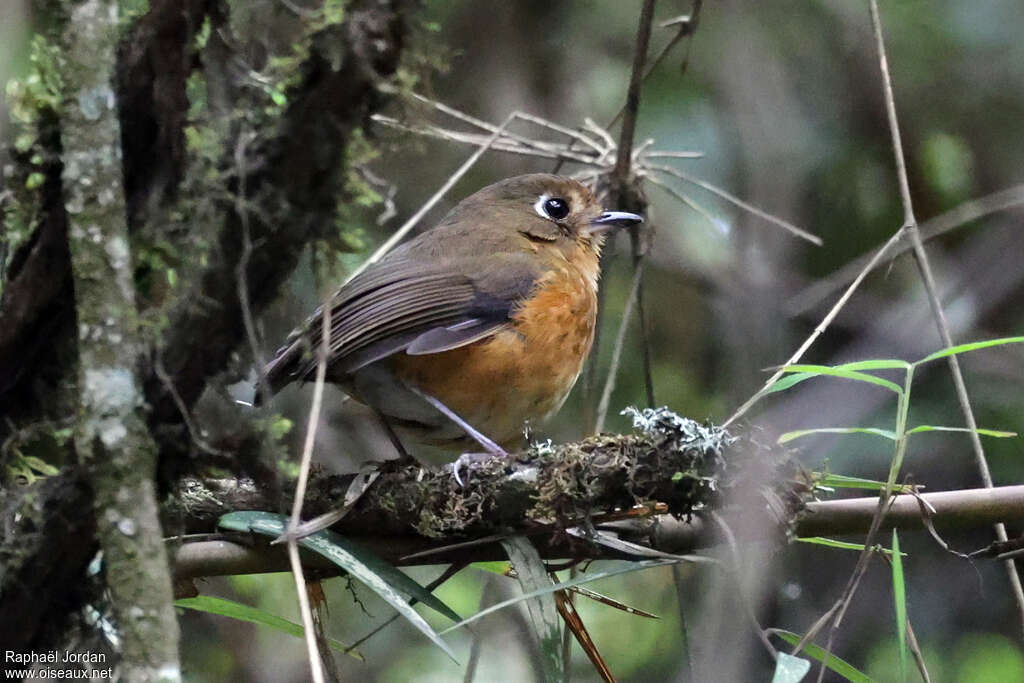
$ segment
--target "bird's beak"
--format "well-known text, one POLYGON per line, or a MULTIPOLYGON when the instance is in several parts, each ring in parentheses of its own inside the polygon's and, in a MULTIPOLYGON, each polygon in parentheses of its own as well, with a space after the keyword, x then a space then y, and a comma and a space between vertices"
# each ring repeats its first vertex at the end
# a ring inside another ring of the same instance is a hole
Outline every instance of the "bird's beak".
POLYGON ((592 235, 604 233, 619 227, 629 226, 638 224, 644 221, 643 217, 633 213, 617 211, 607 211, 591 221, 587 232, 592 235))

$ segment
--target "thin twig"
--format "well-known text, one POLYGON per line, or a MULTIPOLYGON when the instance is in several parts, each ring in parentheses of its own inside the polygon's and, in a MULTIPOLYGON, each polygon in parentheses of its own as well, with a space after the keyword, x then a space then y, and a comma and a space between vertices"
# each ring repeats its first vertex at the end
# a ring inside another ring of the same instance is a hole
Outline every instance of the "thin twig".
POLYGON ((687 625, 687 613, 685 606, 692 597, 690 592, 686 590, 681 564, 673 564, 671 568, 679 615, 682 658, 680 677, 683 683, 692 683, 698 680, 696 673, 695 658, 687 625))
MULTIPOLYGON (((462 683, 472 683, 475 678, 480 656, 484 642, 482 634, 474 633, 468 661, 462 683)), ((498 602, 500 586, 498 575, 490 574, 485 581, 480 599, 479 608, 484 609, 498 602)))
MULTIPOLYGON (((616 205, 621 201, 630 182, 633 142, 639 105, 640 92, 644 79, 644 68, 653 21, 655 0, 645 0, 638 24, 632 69, 625 103, 622 110, 623 122, 617 150, 616 161, 611 177, 610 200, 616 205)), ((607 397, 603 395, 598 405, 593 423, 590 418, 596 412, 592 408, 599 352, 602 340, 601 331, 602 314, 605 292, 603 287, 598 293, 598 318, 592 347, 591 360, 586 369, 583 385, 584 412, 587 433, 596 433, 601 431, 607 411, 607 397)), ((631 310, 634 299, 640 299, 639 289, 642 285, 639 252, 639 228, 632 228, 631 239, 635 272, 633 290, 627 304, 627 310, 631 310)), ((613 358, 610 374, 605 386, 606 392, 610 394, 609 383, 614 384, 618 361, 613 358)), ((617 353, 621 354, 621 341, 624 335, 624 324, 620 329, 616 345, 617 353)), ((644 346, 645 366, 650 366, 649 349, 644 346)), ((653 386, 648 384, 648 393, 653 395, 653 386)), ((604 256, 601 261, 607 262, 608 257, 604 256)))
MULTIPOLYGON (((470 563, 466 562, 457 562, 450 565, 435 579, 424 586, 428 592, 432 592, 437 588, 464 568, 470 563)), ((403 615, 397 611, 387 620, 373 629, 364 636, 345 649, 346 653, 355 650, 362 644, 394 622, 403 615)), ((419 601, 414 597, 409 600, 410 606, 415 604, 419 601)))
POLYGON ((719 513, 713 511, 709 514, 721 531, 729 549, 733 565, 731 573, 736 584, 737 596, 745 611, 747 618, 759 639, 773 661, 778 660, 778 653, 772 644, 765 630, 758 620, 752 602, 747 593, 743 584, 741 572, 741 558, 735 536, 729 526, 719 513))
POLYGON ((637 297, 645 265, 645 261, 641 261, 636 268, 627 300, 626 306, 621 319, 616 337, 611 362, 597 410, 594 430, 595 434, 602 432, 610 403, 611 395, 615 387, 626 332, 637 297))
MULTIPOLYGON (((887 62, 880 18, 876 0, 870 0, 870 11, 877 47, 883 83, 886 107, 904 212, 904 226, 909 237, 942 342, 948 348, 954 346, 946 317, 937 293, 937 288, 928 258, 923 245, 914 214, 890 75, 887 62)), ((993 488, 993 483, 966 387, 956 354, 947 357, 957 397, 967 425, 975 459, 975 463, 985 488, 993 488)), ((1024 628, 1024 591, 1013 560, 1008 560, 1005 565, 1011 587, 1020 615, 1022 628, 1024 628)), ((994 529, 999 542, 1008 540, 1004 524, 996 524, 994 529)))
POLYGON ((161 352, 158 348, 153 365, 154 373, 167 390, 179 412, 193 443, 201 450, 211 455, 226 455, 226 452, 216 448, 203 439, 185 403, 164 366, 161 352))
POLYGON ((292 531, 299 526, 322 404, 328 358, 330 354, 331 306, 326 301, 323 307, 321 343, 318 352, 317 368, 313 395, 302 454, 298 479, 288 529, 287 545, 289 561, 296 584, 304 630, 313 683, 323 683, 324 677, 321 660, 317 646, 312 615, 296 538, 292 531))
MULTIPOLYGON (((995 213, 1024 206, 1024 183, 1004 189, 976 199, 966 201, 946 212, 930 219, 920 225, 918 230, 923 242, 965 226, 978 219, 995 213)), ((786 307, 789 314, 794 316, 804 314, 824 299, 850 281, 859 273, 870 256, 866 255, 852 260, 829 276, 814 283, 790 299, 786 307)), ((902 241, 893 251, 892 256, 894 258, 911 249, 911 244, 902 241)))
POLYGON ((901 227, 874 255, 814 330, 805 340, 793 355, 769 378, 761 389, 747 400, 722 426, 726 427, 745 414, 785 372, 787 367, 799 361, 807 350, 828 327, 846 304, 866 276, 886 255, 904 235, 904 231, 901 227))
MULTIPOLYGON (((503 128, 472 116, 442 103, 413 92, 412 96, 419 101, 426 103, 440 111, 460 120, 492 133, 499 133, 526 146, 533 146, 541 144, 527 137, 504 131, 503 128)), ((592 148, 599 154, 603 152, 602 148, 593 141, 577 131, 558 125, 530 114, 520 113, 520 118, 530 121, 576 140, 592 148)))
POLYGON ((644 70, 653 20, 655 0, 645 0, 641 12, 636 37, 634 57, 623 117, 622 129, 619 140, 614 176, 620 182, 625 183, 628 179, 631 171, 630 164, 644 70))
MULTIPOLYGON (((532 144, 525 144, 506 135, 491 145, 491 151, 512 153, 532 157, 564 160, 587 166, 601 167, 603 154, 596 156, 590 156, 586 153, 569 151, 568 146, 564 144, 541 141, 528 141, 532 144)), ((468 145, 479 146, 485 143, 488 135, 458 131, 431 124, 423 127, 418 127, 403 123, 392 117, 376 114, 371 117, 374 122, 390 127, 418 135, 468 145)), ((655 152, 655 154, 672 154, 672 152, 655 152)), ((676 154, 690 154, 684 151, 676 154)))
MULTIPOLYGON (((652 28, 655 0, 645 0, 641 13, 637 32, 634 58, 613 175, 613 199, 617 203, 621 201, 626 187, 630 184, 633 173, 633 148, 642 86, 645 78, 644 70, 652 28)), ((630 233, 633 266, 636 271, 633 298, 635 298, 639 322, 643 372, 648 406, 653 408, 655 400, 646 314, 644 306, 642 268, 643 250, 640 226, 632 226, 630 233)), ((603 427, 603 418, 599 416, 597 424, 603 427)), ((612 372, 617 372, 617 363, 612 366, 612 372)), ((606 396, 601 396, 603 405, 606 396)))
POLYGON ((739 208, 766 221, 782 228, 797 236, 818 246, 822 246, 823 242, 821 238, 743 200, 715 185, 670 166, 652 164, 647 166, 653 170, 668 174, 684 181, 702 188, 716 195, 739 208))
POLYGON ((350 275, 349 280, 355 277, 381 258, 403 239, 419 222, 423 217, 455 184, 468 171, 502 134, 506 127, 512 123, 516 118, 520 118, 519 112, 512 112, 505 120, 492 134, 448 179, 426 203, 414 214, 359 267, 350 275))
MULTIPOLYGON (((572 674, 571 667, 571 656, 572 632, 567 622, 562 632, 561 653, 561 660, 563 664, 563 683, 570 683, 572 674)), ((577 578, 578 572, 578 568, 575 564, 570 568, 569 581, 577 578)), ((565 596, 571 605, 574 600, 573 594, 571 592, 565 596)), ((552 573, 553 580, 557 581, 557 577, 552 573)))
POLYGON ((669 195, 697 213, 709 223, 712 228, 720 231, 720 224, 716 218, 705 208, 694 200, 666 183, 655 175, 649 174, 644 178, 648 181, 664 191, 669 195))
POLYGON ((248 267, 253 251, 248 205, 246 198, 247 192, 247 166, 246 151, 249 144, 257 138, 255 132, 247 131, 239 135, 234 155, 237 172, 238 189, 235 198, 235 210, 241 223, 242 241, 242 249, 235 271, 239 301, 244 327, 257 374, 256 383, 256 395, 266 395, 265 378, 266 363, 262 353, 256 326, 251 309, 248 285, 248 267))

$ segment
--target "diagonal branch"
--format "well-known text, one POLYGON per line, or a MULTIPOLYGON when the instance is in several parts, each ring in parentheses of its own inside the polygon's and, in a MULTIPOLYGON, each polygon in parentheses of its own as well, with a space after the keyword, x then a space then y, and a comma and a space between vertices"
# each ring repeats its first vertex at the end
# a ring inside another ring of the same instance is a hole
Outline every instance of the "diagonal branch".
MULTIPOLYGON (((890 131, 904 213, 904 227, 911 243, 940 336, 945 347, 955 346, 945 314, 938 296, 936 284, 927 255, 924 249, 913 208, 890 75, 888 67, 877 0, 871 0, 870 5, 872 23, 876 39, 890 131)), ((955 388, 956 394, 968 428, 976 464, 985 487, 991 488, 993 483, 966 387, 956 354, 947 358, 955 388)), ((1012 591, 1020 612, 1021 624, 1024 629, 1024 590, 1013 559, 1006 561, 1006 568, 1012 591)), ((1001 542, 1008 539, 1004 524, 995 524, 996 537, 1001 542)))

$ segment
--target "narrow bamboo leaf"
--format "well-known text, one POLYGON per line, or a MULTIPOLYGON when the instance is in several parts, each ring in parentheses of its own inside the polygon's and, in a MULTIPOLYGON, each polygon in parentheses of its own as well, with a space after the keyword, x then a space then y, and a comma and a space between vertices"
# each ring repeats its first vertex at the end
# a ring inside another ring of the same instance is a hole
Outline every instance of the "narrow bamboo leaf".
MULTIPOLYGON (((308 538, 318 537, 317 541, 305 544, 300 540, 299 545, 310 549, 334 561, 335 558, 322 551, 329 551, 332 544, 351 554, 366 565, 371 571, 379 575, 397 590, 433 609, 453 621, 458 621, 462 618, 435 595, 365 547, 347 539, 331 531, 310 535, 308 538)), ((282 524, 287 525, 288 517, 274 513, 246 511, 231 513, 223 516, 219 521, 219 525, 236 530, 246 530, 265 533, 256 527, 261 524, 273 525, 282 524), (246 525, 240 529, 239 523, 246 525)))
POLYGON ((799 683, 804 677, 810 669, 811 665, 810 661, 784 653, 780 652, 776 662, 776 666, 772 680, 772 683, 799 683))
MULTIPOLYGON (((811 643, 804 647, 803 652, 809 657, 819 662, 825 661, 827 668, 853 683, 872 683, 872 679, 845 661, 831 654, 826 658, 824 649, 811 643)), ((781 629, 767 629, 769 635, 774 635, 792 645, 796 645, 801 639, 800 635, 781 629)))
POLYGON ((819 365, 801 364, 794 364, 785 368, 785 372, 808 373, 812 375, 831 376, 873 384, 891 390, 899 396, 903 395, 903 388, 891 381, 862 372, 841 369, 841 367, 835 367, 819 365))
POLYGON ((582 539, 589 540, 622 553, 642 557, 657 558, 710 563, 715 562, 714 558, 698 555, 679 555, 667 553, 621 539, 610 533, 599 531, 595 533, 589 533, 578 527, 567 528, 566 533, 582 539))
POLYGON ((944 349, 929 355, 913 364, 920 365, 935 360, 953 355, 986 348, 1014 343, 1024 343, 1024 336, 1016 336, 963 344, 944 349))
POLYGON ((762 392, 766 395, 783 391, 799 383, 816 376, 816 373, 794 373, 782 377, 762 392))
MULTIPOLYGON (((237 620, 266 626, 299 638, 304 638, 304 630, 301 625, 251 606, 226 599, 212 596, 198 596, 198 597, 179 599, 174 602, 175 606, 227 617, 237 620)), ((361 661, 365 660, 360 653, 331 637, 328 641, 331 648, 336 651, 343 652, 361 661)))
MULTIPOLYGON (((841 549, 846 549, 851 550, 862 551, 866 548, 863 544, 840 541, 823 537, 804 537, 795 539, 801 542, 826 546, 841 549)), ((892 555, 892 550, 876 546, 876 549, 887 555, 892 555)), ((906 552, 902 554, 906 557, 906 552)))
MULTIPOLYGON (((935 431, 950 432, 957 432, 970 433, 972 430, 965 428, 925 425, 921 425, 908 430, 907 434, 935 431)), ((1014 432, 978 428, 976 431, 980 435, 998 438, 1009 438, 1019 436, 1014 432)))
MULTIPOLYGON (((366 549, 328 530, 323 530, 299 540, 298 545, 324 556, 363 583, 391 605, 455 661, 454 655, 448 646, 419 614, 408 603, 408 598, 415 598, 456 622, 459 616, 435 596, 397 569, 366 549)), ((274 513, 245 511, 230 513, 221 517, 219 524, 223 527, 239 531, 246 530, 275 538, 284 533, 288 520, 286 516, 274 513)))
MULTIPOLYGON (((881 490, 885 488, 886 482, 836 474, 827 474, 815 483, 819 486, 841 488, 865 489, 876 490, 881 490)), ((892 490, 902 493, 907 493, 911 491, 912 487, 908 485, 904 485, 894 484, 892 490)))
MULTIPOLYGON (((530 617, 539 640, 546 680, 552 683, 562 681, 564 674, 564 662, 562 657, 561 640, 560 617, 554 594, 550 592, 540 594, 526 602, 530 617)), ((553 586, 545 566, 536 549, 526 536, 514 536, 501 542, 504 549, 516 571, 516 576, 525 594, 553 586)))
POLYGON ((892 579, 899 648, 901 679, 906 682, 908 673, 908 662, 909 654, 907 642, 907 631, 906 627, 907 621, 906 596, 905 580, 899 546, 898 535, 896 529, 892 530, 892 579))
POLYGON ((866 360, 842 364, 836 367, 840 369, 854 371, 872 371, 892 369, 901 369, 905 370, 911 367, 911 363, 903 360, 895 359, 879 359, 875 360, 866 360))
POLYGON ((506 576, 510 568, 510 563, 503 561, 491 561, 489 562, 479 562, 471 563, 470 567, 480 570, 506 576))
POLYGON ((506 608, 539 595, 565 589, 617 575, 680 563, 683 560, 648 560, 650 561, 631 562, 625 567, 587 575, 555 585, 553 584, 542 589, 536 590, 496 604, 483 610, 440 632, 439 635, 443 635, 476 621, 481 618, 499 610, 506 608))
POLYGON ((864 433, 879 436, 893 441, 897 440, 894 431, 875 428, 863 428, 849 427, 847 428, 820 428, 797 430, 791 431, 783 434, 779 437, 777 443, 782 444, 812 434, 830 433, 841 434, 864 433))
POLYGON ((567 590, 572 591, 582 596, 597 602, 637 616, 654 619, 661 619, 658 615, 636 608, 597 592, 582 586, 575 586, 567 590))

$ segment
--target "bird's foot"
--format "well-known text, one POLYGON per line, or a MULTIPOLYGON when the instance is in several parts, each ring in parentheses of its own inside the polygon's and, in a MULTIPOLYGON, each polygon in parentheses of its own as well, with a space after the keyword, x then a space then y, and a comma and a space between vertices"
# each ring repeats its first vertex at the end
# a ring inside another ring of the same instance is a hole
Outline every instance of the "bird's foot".
POLYGON ((460 488, 465 488, 466 484, 469 480, 469 476, 474 466, 487 459, 500 456, 507 457, 508 453, 499 447, 497 451, 489 452, 464 453, 451 464, 453 475, 460 488), (459 473, 464 467, 466 471, 466 477, 464 482, 459 473))

